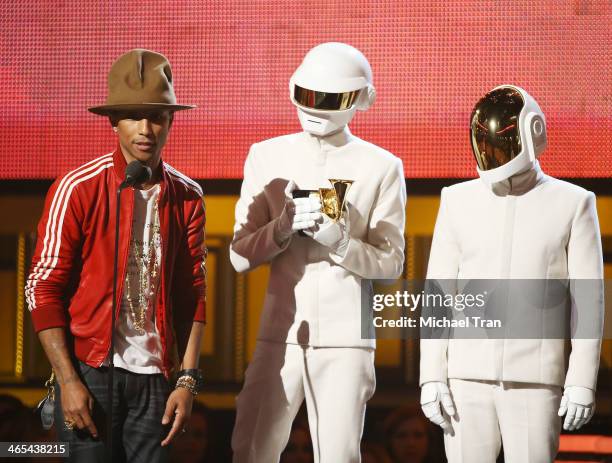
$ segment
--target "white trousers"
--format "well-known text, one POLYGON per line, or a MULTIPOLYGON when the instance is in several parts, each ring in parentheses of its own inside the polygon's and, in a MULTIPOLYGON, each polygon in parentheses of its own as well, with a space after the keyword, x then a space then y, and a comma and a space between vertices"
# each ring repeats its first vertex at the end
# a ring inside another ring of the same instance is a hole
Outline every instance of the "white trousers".
POLYGON ((552 463, 557 455, 561 422, 557 414, 562 393, 561 387, 527 383, 482 381, 449 379, 449 387, 457 412, 457 417, 452 419, 453 432, 444 436, 446 454, 449 463, 495 463, 503 441, 505 463, 552 463))
POLYGON ((315 463, 360 463, 360 442, 363 430, 366 405, 375 389, 374 350, 367 348, 310 347, 288 344, 258 341, 253 358, 246 371, 244 386, 237 398, 237 415, 232 437, 233 463, 276 463, 288 442, 292 423, 304 399, 307 407, 309 425, 313 446, 315 463))

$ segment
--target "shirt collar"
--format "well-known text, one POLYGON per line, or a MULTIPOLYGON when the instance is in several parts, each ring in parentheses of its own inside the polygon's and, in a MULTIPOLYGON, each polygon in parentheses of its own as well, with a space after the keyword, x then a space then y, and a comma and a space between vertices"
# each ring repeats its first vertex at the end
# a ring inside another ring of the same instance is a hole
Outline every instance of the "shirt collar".
POLYGON ((348 126, 344 126, 341 130, 333 134, 325 136, 318 136, 308 133, 307 132, 308 137, 316 143, 320 149, 327 152, 336 150, 345 146, 353 140, 354 138, 350 131, 348 126))
POLYGON ((506 195, 518 196, 528 192, 543 181, 545 176, 539 164, 538 160, 535 160, 534 164, 527 170, 514 175, 507 179, 500 182, 493 183, 491 186, 492 191, 499 196, 508 196, 506 195))

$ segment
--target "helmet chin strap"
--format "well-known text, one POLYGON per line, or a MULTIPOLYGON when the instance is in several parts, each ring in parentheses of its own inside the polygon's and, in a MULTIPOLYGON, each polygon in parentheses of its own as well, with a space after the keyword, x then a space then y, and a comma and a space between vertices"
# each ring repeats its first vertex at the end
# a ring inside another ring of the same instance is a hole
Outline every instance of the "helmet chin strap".
POLYGON ((310 112, 298 107, 297 110, 300 123, 304 131, 316 136, 325 137, 341 131, 350 123, 355 113, 355 108, 346 111, 322 112, 310 112))

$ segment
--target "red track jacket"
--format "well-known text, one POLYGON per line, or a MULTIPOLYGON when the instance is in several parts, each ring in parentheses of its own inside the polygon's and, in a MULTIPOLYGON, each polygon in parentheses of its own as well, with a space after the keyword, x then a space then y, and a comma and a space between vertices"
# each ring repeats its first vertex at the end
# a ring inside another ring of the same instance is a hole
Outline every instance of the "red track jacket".
MULTIPOLYGON (((124 178, 126 161, 118 148, 114 153, 108 154, 87 163, 57 179, 47 194, 43 214, 38 226, 38 238, 26 287, 26 298, 36 331, 69 325, 74 341, 74 353, 78 359, 94 367, 99 367, 108 355, 110 344, 116 205, 116 191, 124 178)), ((158 295, 156 323, 161 338, 164 373, 167 377, 184 353, 193 321, 205 321, 205 254, 204 235, 205 213, 200 185, 163 162, 159 207, 162 244, 161 286, 158 295)), ((127 188, 122 192, 118 270, 117 317, 121 306, 121 297, 128 256, 134 200, 134 188, 127 188)))

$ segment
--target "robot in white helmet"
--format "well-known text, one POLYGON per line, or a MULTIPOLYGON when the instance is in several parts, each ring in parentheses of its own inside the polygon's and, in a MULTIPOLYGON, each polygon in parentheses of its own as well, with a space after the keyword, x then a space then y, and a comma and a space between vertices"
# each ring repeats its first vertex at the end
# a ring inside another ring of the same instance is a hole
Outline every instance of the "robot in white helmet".
POLYGON ((365 111, 374 103, 376 92, 372 82, 372 72, 369 62, 359 50, 342 43, 324 43, 310 50, 291 78, 289 83, 291 100, 297 108, 299 120, 304 130, 318 136, 326 136, 339 131, 349 124, 357 110, 365 111))
MULTIPOLYGON (((479 100, 472 113, 470 123, 471 144, 480 178, 443 188, 426 277, 456 288, 467 286, 469 280, 519 280, 510 287, 521 288, 520 281, 541 282, 539 287, 552 289, 557 281, 570 281, 571 327, 574 333, 587 331, 593 336, 573 337, 567 368, 565 339, 542 336, 537 339, 514 339, 469 339, 456 336, 450 339, 421 339, 420 383, 422 408, 426 416, 445 430, 445 448, 449 462, 495 463, 503 441, 504 457, 507 463, 523 462, 548 463, 554 460, 557 452, 562 415, 564 430, 580 429, 593 415, 603 319, 603 260, 594 193, 544 174, 537 160, 547 145, 545 117, 536 101, 523 89, 512 85, 503 85, 492 90, 479 100)), ((513 312, 527 308, 537 314, 555 305, 543 298, 529 306, 523 292, 516 289, 503 298, 513 312)))
POLYGON ((406 193, 402 162, 396 156, 351 134, 348 125, 357 110, 367 110, 375 99, 371 66, 360 51, 343 43, 324 43, 310 50, 289 81, 291 101, 296 105, 303 131, 253 144, 246 160, 241 195, 236 207, 236 222, 230 257, 235 270, 242 272, 270 263, 270 276, 255 351, 245 375, 245 383, 237 399, 237 416, 232 439, 234 462, 277 462, 288 441, 292 422, 302 402, 306 401, 315 461, 322 463, 355 463, 360 461, 360 444, 366 404, 375 389, 374 356, 375 341, 361 338, 361 287, 363 279, 392 279, 402 274, 406 193), (331 181, 350 186, 345 195, 340 217, 329 216, 319 198, 332 186, 331 181))

